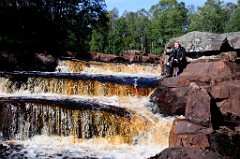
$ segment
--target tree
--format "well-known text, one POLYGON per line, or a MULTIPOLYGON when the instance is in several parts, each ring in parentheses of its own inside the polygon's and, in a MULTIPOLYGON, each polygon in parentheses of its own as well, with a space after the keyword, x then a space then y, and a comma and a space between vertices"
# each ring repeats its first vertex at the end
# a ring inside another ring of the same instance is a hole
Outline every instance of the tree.
POLYGON ((151 38, 150 40, 151 34, 151 17, 150 15, 146 10, 142 9, 137 12, 138 14, 138 19, 136 23, 138 29, 137 30, 137 31, 139 35, 141 47, 140 50, 145 53, 149 53, 151 49, 151 38))
POLYGON ((152 26, 151 24, 152 29, 152 33, 151 37, 153 41, 152 47, 154 48, 155 52, 157 52, 161 53, 163 50, 163 44, 165 44, 169 39, 174 37, 179 36, 185 33, 185 30, 187 22, 187 8, 186 10, 185 5, 183 2, 179 3, 175 0, 163 0, 156 4, 158 5, 152 6, 150 11, 152 14, 152 26))
POLYGON ((239 26, 240 22, 240 8, 238 8, 230 19, 225 29, 226 32, 235 32, 240 31, 240 24, 239 26))
POLYGON ((117 55, 122 49, 123 51, 123 38, 124 40, 126 26, 125 19, 122 17, 119 18, 119 13, 118 9, 115 8, 109 12, 108 15, 109 20, 108 25, 109 30, 108 32, 107 43, 105 48, 105 52, 117 55))
POLYGON ((55 0, 37 0, 33 1, 29 0, 1 0, 0 7, 0 47, 11 49, 20 50, 27 52, 46 51, 58 54, 62 51, 68 50, 83 51, 89 50, 89 43, 93 29, 96 28, 105 28, 107 25, 106 9, 105 0, 55 0))
POLYGON ((126 31, 124 39, 124 49, 127 50, 131 49, 132 50, 140 50, 143 52, 148 52, 149 48, 148 42, 150 37, 150 26, 151 22, 149 17, 149 13, 145 10, 143 9, 136 12, 125 12, 124 17, 126 20, 126 31))
POLYGON ((226 6, 227 18, 228 20, 225 28, 225 32, 233 32, 240 31, 239 23, 240 21, 240 0, 238 2, 238 4, 231 3, 227 3, 226 6))
POLYGON ((225 9, 222 1, 218 0, 217 1, 213 0, 208 0, 206 1, 203 7, 199 7, 197 8, 197 12, 190 15, 189 18, 190 24, 188 28, 188 31, 193 31, 195 30, 208 32, 219 33, 223 33, 224 31, 225 26, 227 22, 227 13, 225 9))

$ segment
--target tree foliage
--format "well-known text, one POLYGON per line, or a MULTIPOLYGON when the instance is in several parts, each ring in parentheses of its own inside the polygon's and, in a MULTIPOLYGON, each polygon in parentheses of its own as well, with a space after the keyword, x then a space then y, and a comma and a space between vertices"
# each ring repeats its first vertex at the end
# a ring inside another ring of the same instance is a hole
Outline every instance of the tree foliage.
POLYGON ((227 19, 227 13, 225 9, 222 1, 218 0, 207 0, 207 2, 205 2, 205 5, 201 7, 198 7, 197 12, 189 16, 190 21, 190 25, 189 26, 188 31, 192 31, 195 30, 208 32, 219 33, 223 33, 226 25, 227 19))
POLYGON ((197 8, 193 5, 186 7, 184 3, 176 0, 159 0, 159 2, 151 7, 149 11, 142 9, 135 12, 131 12, 125 11, 123 15, 119 15, 117 7, 107 13, 106 8, 105 0, 26 0, 0 0, 0 47, 32 52, 41 51, 49 51, 59 53, 66 50, 81 52, 82 51, 90 51, 103 52, 117 55, 123 50, 139 50, 146 53, 162 54, 164 48, 164 44, 171 38, 179 36, 191 31, 200 31, 218 33, 240 31, 239 22, 240 24, 240 0, 236 4, 232 3, 226 3, 220 0, 207 0, 203 6, 197 8))
POLYGON ((228 18, 229 20, 225 28, 225 32, 235 32, 240 31, 240 24, 239 26, 240 22, 240 0, 238 2, 238 4, 228 3, 227 2, 227 6, 228 18))
POLYGON ((159 47, 171 38, 174 37, 181 35, 186 32, 185 31, 185 30, 187 22, 187 10, 184 3, 179 3, 175 0, 161 0, 157 5, 152 7, 151 12, 153 13, 152 28, 152 38, 155 46, 159 47))
POLYGON ((104 0, 54 0, 1 0, 0 7, 0 44, 2 47, 20 49, 27 51, 50 51, 59 52, 65 50, 88 50, 89 46, 88 44, 90 40, 93 28, 98 27, 105 27, 107 19, 106 16, 106 8, 104 0))

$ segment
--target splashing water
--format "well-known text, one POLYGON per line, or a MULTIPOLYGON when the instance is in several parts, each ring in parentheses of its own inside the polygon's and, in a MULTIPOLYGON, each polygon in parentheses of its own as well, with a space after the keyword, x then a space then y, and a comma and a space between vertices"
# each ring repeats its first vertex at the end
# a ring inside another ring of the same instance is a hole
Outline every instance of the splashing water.
POLYGON ((144 159, 152 156, 158 153, 168 146, 168 139, 172 123, 175 117, 167 118, 160 115, 154 114, 145 106, 148 101, 148 95, 154 88, 149 86, 141 85, 141 81, 144 77, 148 81, 155 78, 159 79, 160 70, 160 66, 154 65, 133 65, 90 62, 68 61, 62 61, 58 67, 56 72, 67 72, 71 72, 71 76, 62 76, 63 74, 58 75, 45 73, 30 75, 23 72, 18 73, 28 77, 26 82, 14 82, 11 78, 5 77, 0 77, 0 98, 1 110, 6 114, 2 114, 1 121, 8 121, 13 126, 6 129, 12 131, 12 138, 5 140, 4 136, 5 132, 1 130, 2 145, 6 147, 15 147, 14 150, 7 149, 3 155, 9 152, 8 157, 37 158, 82 158, 86 157, 104 159, 126 159, 133 158, 144 159), (103 77, 114 74, 119 81, 120 78, 122 82, 116 81, 104 81, 94 77, 103 70, 107 70, 103 77), (95 74, 92 80, 75 78, 75 72, 82 72, 95 74), (134 77, 131 83, 124 83, 127 77, 134 77), (119 111, 125 111, 131 115, 125 116, 119 111), (87 105, 87 108, 82 109, 83 104, 87 105), (23 113, 21 110, 30 110, 23 113), (27 114, 33 114, 30 118, 27 114), (5 119, 2 117, 4 116, 10 118, 5 119), (7 112, 11 112, 8 117, 7 112), (82 108, 79 110, 74 107, 82 108), (27 132, 32 129, 31 133, 27 132), (39 120, 41 124, 39 128, 39 120))

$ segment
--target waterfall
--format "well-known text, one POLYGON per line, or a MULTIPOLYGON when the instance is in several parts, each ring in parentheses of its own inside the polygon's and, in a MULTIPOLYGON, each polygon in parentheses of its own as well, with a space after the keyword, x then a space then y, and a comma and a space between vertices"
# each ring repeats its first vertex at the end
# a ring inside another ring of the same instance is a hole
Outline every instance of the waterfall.
POLYGON ((59 65, 54 72, 0 72, 0 136, 2 147, 4 147, 4 153, 0 154, 1 157, 50 158, 67 158, 85 157, 117 159, 128 158, 149 158, 168 146, 168 140, 173 118, 165 118, 158 114, 153 114, 146 106, 148 100, 148 96, 157 85, 161 78, 161 67, 157 64, 137 64, 115 63, 108 63, 92 61, 70 60, 59 61, 59 65), (14 146, 14 150, 9 148, 14 146))

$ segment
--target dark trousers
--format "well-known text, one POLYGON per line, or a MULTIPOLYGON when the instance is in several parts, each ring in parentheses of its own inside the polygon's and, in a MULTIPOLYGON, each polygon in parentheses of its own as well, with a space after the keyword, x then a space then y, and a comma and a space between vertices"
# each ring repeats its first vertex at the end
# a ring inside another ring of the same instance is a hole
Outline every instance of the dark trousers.
POLYGON ((171 77, 173 74, 173 69, 174 67, 178 67, 178 70, 177 75, 178 75, 183 72, 183 68, 184 69, 186 64, 185 63, 184 61, 177 62, 173 61, 170 61, 168 65, 167 63, 165 66, 165 73, 167 77, 171 77))

